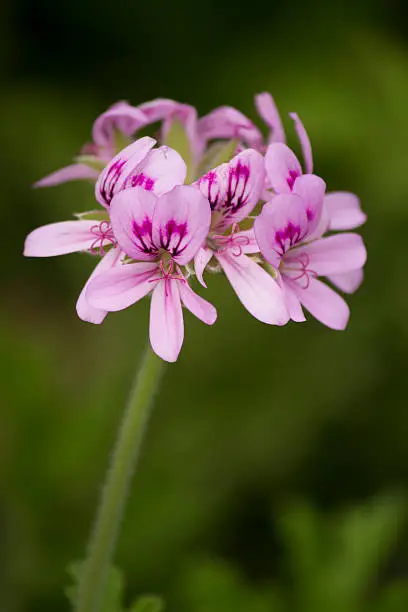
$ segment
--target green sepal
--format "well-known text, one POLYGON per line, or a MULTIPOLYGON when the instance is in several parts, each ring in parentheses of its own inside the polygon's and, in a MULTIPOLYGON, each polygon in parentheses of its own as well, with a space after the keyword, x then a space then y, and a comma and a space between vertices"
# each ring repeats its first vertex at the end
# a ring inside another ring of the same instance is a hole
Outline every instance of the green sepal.
POLYGON ((147 595, 138 598, 130 607, 128 612, 164 612, 165 606, 163 599, 157 596, 147 595))
POLYGON ((116 129, 114 131, 114 146, 115 154, 116 154, 123 149, 130 145, 133 141, 134 140, 127 136, 122 132, 116 129))
POLYGON ((194 157, 186 131, 184 127, 180 121, 174 119, 165 139, 165 144, 179 153, 186 163, 187 169, 186 183, 191 183, 194 178, 194 169, 195 171, 194 157))
POLYGON ((214 168, 221 164, 229 162, 235 155, 238 144, 238 140, 235 139, 227 142, 216 142, 209 147, 206 152, 199 166, 198 176, 202 176, 214 168))
MULTIPOLYGON (((105 583, 100 612, 122 612, 122 602, 124 587, 123 573, 118 568, 111 566, 108 571, 108 575, 105 583)), ((74 583, 65 589, 65 593, 74 608, 76 607, 77 603, 78 594, 80 579, 84 564, 83 562, 73 562, 68 566, 67 571, 74 583)))
POLYGON ((102 171, 106 164, 104 161, 95 156, 91 155, 80 155, 75 157, 74 161, 77 163, 84 164, 94 169, 99 172, 101 172, 102 171))
POLYGON ((97 210, 93 211, 89 211, 82 213, 75 213, 74 216, 78 218, 80 220, 94 220, 99 222, 104 221, 109 221, 109 215, 107 211, 105 210, 97 210))

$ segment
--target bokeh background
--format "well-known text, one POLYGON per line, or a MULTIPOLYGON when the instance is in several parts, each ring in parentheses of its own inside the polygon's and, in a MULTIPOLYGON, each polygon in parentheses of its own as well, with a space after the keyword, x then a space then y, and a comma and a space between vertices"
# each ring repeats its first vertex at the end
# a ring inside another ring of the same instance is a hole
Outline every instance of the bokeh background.
POLYGON ((408 129, 408 24, 403 0, 263 1, 251 3, 177 0, 141 2, 5 0, 1 8, 0 33, 1 97, 1 186, 3 266, 1 271, 0 424, 0 609, 9 612, 50 612, 69 610, 63 587, 69 584, 68 563, 82 558, 115 431, 136 365, 147 339, 148 302, 109 317, 101 327, 79 322, 73 306, 93 263, 89 257, 77 255, 45 260, 22 259, 23 237, 35 227, 93 207, 91 185, 74 183, 46 190, 31 190, 32 182, 69 162, 89 137, 93 119, 115 101, 125 99, 135 104, 161 95, 196 105, 201 115, 221 104, 235 105, 254 120, 253 94, 272 91, 283 115, 296 109, 311 135, 317 172, 326 178, 329 188, 351 190, 359 194, 370 220, 362 230, 369 252, 365 284, 349 301, 353 315, 345 333, 333 332, 313 320, 281 329, 263 326, 246 313, 222 277, 213 277, 207 296, 218 307, 219 319, 213 329, 186 315, 186 341, 178 364, 168 367, 135 478, 115 561, 125 574, 124 603, 129 604, 139 593, 158 593, 165 599, 168 612, 405 612, 408 608, 408 484, 407 319, 408 129))

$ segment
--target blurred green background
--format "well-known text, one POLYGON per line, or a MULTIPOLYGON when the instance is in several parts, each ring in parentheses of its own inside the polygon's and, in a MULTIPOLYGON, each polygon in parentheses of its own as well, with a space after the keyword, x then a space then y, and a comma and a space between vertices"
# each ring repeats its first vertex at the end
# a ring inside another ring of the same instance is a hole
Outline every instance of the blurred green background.
POLYGON ((0 22, 1 110, 3 245, 0 369, 2 411, 0 418, 0 610, 8 612, 69 610, 62 588, 69 583, 66 566, 83 555, 108 456, 131 379, 148 335, 148 302, 109 317, 101 327, 78 321, 74 302, 93 265, 90 257, 76 255, 46 260, 22 259, 24 236, 35 227, 93 207, 91 186, 77 183, 46 190, 30 190, 32 182, 69 162, 89 138, 93 119, 119 98, 137 104, 161 95, 196 105, 201 115, 221 104, 235 105, 255 120, 253 93, 271 91, 283 115, 295 109, 302 117, 313 142, 316 171, 325 178, 330 189, 352 190, 359 195, 370 220, 362 230, 369 252, 365 284, 349 301, 353 316, 345 333, 333 332, 314 321, 278 328, 264 326, 248 315, 222 277, 214 277, 205 296, 218 307, 219 319, 213 329, 186 315, 186 341, 178 364, 168 367, 133 486, 115 561, 126 575, 125 604, 146 591, 163 595, 169 612, 400 612, 408 611, 408 408, 407 395, 408 295, 405 227, 408 220, 408 29, 403 0, 339 0, 328 5, 324 0, 240 3, 231 1, 190 3, 185 0, 138 2, 4 0, 0 22))

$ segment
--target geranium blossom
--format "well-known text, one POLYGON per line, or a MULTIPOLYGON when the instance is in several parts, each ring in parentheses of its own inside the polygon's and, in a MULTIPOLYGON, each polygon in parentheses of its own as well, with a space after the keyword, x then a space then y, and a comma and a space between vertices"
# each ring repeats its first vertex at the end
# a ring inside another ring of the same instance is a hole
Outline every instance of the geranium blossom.
POLYGON ((296 113, 291 113, 303 156, 304 168, 287 144, 283 124, 272 96, 263 92, 255 97, 256 109, 270 130, 266 139, 254 123, 234 107, 222 106, 199 118, 194 107, 168 99, 158 99, 133 107, 124 101, 112 106, 95 121, 92 132, 93 142, 85 147, 75 164, 54 173, 36 184, 42 186, 83 178, 95 182, 95 197, 101 209, 77 215, 77 220, 51 224, 34 230, 26 239, 24 255, 40 257, 83 251, 101 258, 78 298, 77 311, 81 319, 100 324, 108 312, 121 310, 151 294, 150 338, 153 349, 166 361, 176 361, 183 342, 184 328, 182 305, 207 324, 213 324, 217 317, 215 308, 192 290, 189 283, 193 275, 205 287, 204 270, 225 274, 243 306, 255 317, 266 324, 283 325, 290 319, 299 322, 305 320, 303 308, 332 329, 345 329, 350 311, 343 298, 320 278, 324 279, 345 293, 353 293, 362 282, 366 251, 361 238, 350 231, 364 223, 366 218, 355 195, 347 192, 326 193, 326 183, 314 173, 312 148, 306 129, 296 113), (156 140, 147 136, 133 141, 139 129, 160 122, 159 147, 155 148, 156 140))
POLYGON ((340 330, 346 327, 349 316, 349 309, 343 298, 325 284, 318 280, 319 276, 359 275, 366 259, 366 251, 361 237, 353 233, 346 233, 317 238, 316 233, 323 207, 323 199, 314 201, 311 210, 311 202, 294 193, 277 195, 263 207, 261 214, 255 221, 254 228, 259 247, 266 260, 271 264, 281 286, 290 316, 294 321, 305 321, 302 305, 316 318, 329 327, 340 330))
POLYGON ((184 267, 192 260, 208 234, 211 220, 211 211, 207 200, 198 190, 190 186, 179 186, 160 197, 139 187, 125 190, 114 196, 110 204, 110 214, 113 231, 120 247, 134 263, 126 263, 99 275, 89 282, 86 293, 87 300, 95 308, 110 311, 117 311, 128 307, 146 295, 152 293, 150 316, 150 339, 152 347, 159 356, 168 361, 176 361, 183 342, 184 330, 181 303, 196 316, 209 325, 216 321, 216 309, 194 292, 189 286, 184 267))
POLYGON ((213 255, 216 258, 242 303, 253 316, 265 323, 281 325, 287 323, 288 317, 280 289, 277 284, 264 269, 247 255, 259 252, 253 231, 239 231, 239 223, 248 217, 258 202, 262 192, 265 180, 264 162, 262 156, 254 150, 250 149, 237 155, 230 163, 221 165, 199 179, 196 185, 209 201, 212 212, 211 228, 205 245, 198 253, 195 259, 195 270, 200 282, 204 285, 203 272, 213 255))
MULTIPOLYGON (((124 255, 117 243, 108 215, 102 210, 79 214, 77 220, 55 223, 37 228, 27 236, 23 255, 31 257, 47 257, 83 251, 103 257, 96 266, 90 278, 93 278, 100 273, 119 264, 124 255)), ((122 188, 127 180, 155 193, 161 193, 184 181, 186 170, 184 162, 178 153, 164 146, 153 150, 155 140, 145 136, 122 151, 104 171, 97 185, 105 185, 106 196, 102 198, 102 189, 98 194, 98 201, 108 209, 111 196, 122 188), (110 172, 111 166, 116 169, 110 172)), ((79 297, 76 305, 78 316, 83 320, 94 323, 101 323, 107 314, 107 310, 92 307, 85 298, 86 283, 79 297)))
POLYGON ((185 129, 192 153, 198 161, 203 146, 197 131, 197 114, 194 107, 168 99, 158 99, 143 104, 138 107, 132 106, 126 102, 121 101, 113 105, 95 120, 92 131, 92 142, 85 144, 82 148, 81 153, 76 159, 75 163, 54 172, 35 183, 35 187, 48 187, 74 180, 96 180, 104 166, 125 146, 131 143, 139 129, 153 123, 162 122, 162 127, 160 135, 160 142, 164 144, 174 121, 178 121, 185 129))

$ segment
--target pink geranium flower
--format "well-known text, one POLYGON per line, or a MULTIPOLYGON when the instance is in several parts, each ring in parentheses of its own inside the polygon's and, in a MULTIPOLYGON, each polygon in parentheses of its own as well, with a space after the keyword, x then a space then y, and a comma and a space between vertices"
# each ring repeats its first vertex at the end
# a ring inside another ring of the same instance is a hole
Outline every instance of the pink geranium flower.
POLYGON ((135 137, 139 129, 153 123, 162 122, 162 127, 159 137, 161 143, 165 143, 168 134, 174 121, 179 121, 185 128, 192 152, 197 162, 203 148, 203 142, 197 132, 197 114, 194 107, 168 99, 158 99, 143 104, 136 108, 125 102, 119 102, 113 105, 95 120, 92 131, 92 142, 84 145, 77 162, 50 174, 36 183, 35 187, 45 187, 57 185, 71 180, 96 180, 103 167, 112 160, 116 153, 135 137))
MULTIPOLYGON (((108 209, 111 197, 120 190, 128 186, 137 185, 154 193, 160 194, 183 182, 186 174, 186 168, 183 160, 175 151, 165 146, 153 150, 155 140, 145 136, 120 152, 104 170, 97 184, 97 200, 108 209)), ((106 270, 118 265, 125 255, 118 244, 110 223, 109 216, 103 209, 99 211, 92 211, 78 215, 79 219, 46 225, 38 228, 28 235, 25 242, 24 255, 31 257, 46 257, 78 252, 85 252, 103 257, 96 266, 89 280, 106 270)), ((101 323, 107 314, 107 310, 93 307, 84 299, 87 283, 80 294, 76 305, 78 316, 83 320, 94 323, 101 323)))
POLYGON ((339 330, 346 328, 349 316, 349 309, 344 299, 317 278, 321 276, 347 278, 358 277, 366 260, 366 251, 361 237, 353 233, 347 233, 322 237, 318 234, 323 207, 323 198, 304 199, 297 193, 279 194, 265 205, 260 215, 254 223, 255 234, 262 254, 270 264, 281 286, 290 317, 295 321, 305 321, 302 305, 317 319, 329 327, 339 330))
POLYGON ((207 324, 213 324, 216 319, 216 309, 194 292, 189 286, 184 268, 194 257, 207 236, 212 218, 208 200, 193 186, 178 186, 160 197, 138 187, 125 190, 115 195, 110 202, 110 214, 113 231, 119 246, 132 262, 118 266, 92 279, 87 287, 86 298, 92 307, 106 311, 117 311, 128 307, 152 292, 150 315, 150 339, 153 350, 166 361, 176 361, 183 342, 184 328, 181 304, 207 324))
POLYGON ((195 258, 195 273, 204 286, 203 272, 213 255, 223 270, 241 302, 252 315, 261 321, 270 324, 284 325, 289 319, 279 286, 271 276, 248 255, 260 252, 253 231, 240 231, 238 224, 250 215, 257 203, 263 190, 265 175, 263 159, 260 153, 250 149, 238 154, 229 164, 222 164, 199 179, 196 185, 209 201, 212 213, 211 228, 205 244, 198 252, 195 258))

